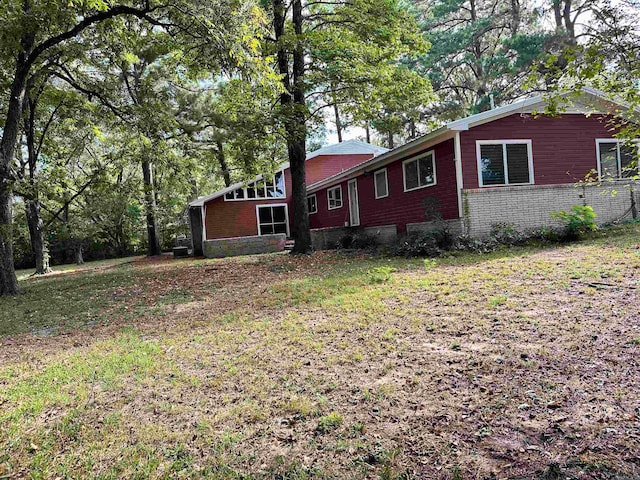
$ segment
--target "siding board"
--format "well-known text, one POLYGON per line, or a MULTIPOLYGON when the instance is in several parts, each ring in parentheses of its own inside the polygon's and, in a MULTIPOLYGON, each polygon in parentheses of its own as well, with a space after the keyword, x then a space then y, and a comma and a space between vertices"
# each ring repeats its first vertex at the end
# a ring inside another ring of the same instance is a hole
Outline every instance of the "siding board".
MULTIPOLYGON (((399 233, 405 232, 407 223, 418 223, 426 221, 424 201, 430 197, 438 199, 444 219, 458 218, 458 212, 454 156, 454 141, 449 139, 425 150, 416 151, 411 158, 433 150, 435 155, 437 184, 408 192, 404 192, 402 163, 407 157, 386 165, 389 191, 387 198, 375 199, 375 170, 357 177, 361 227, 396 225, 399 233)), ((341 182, 343 190, 344 206, 340 209, 328 211, 327 207, 326 188, 317 191, 318 205, 318 213, 310 216, 311 228, 341 227, 349 220, 347 181, 341 182)))
POLYGON ((544 115, 536 117, 530 114, 514 114, 461 132, 461 149, 464 189, 479 188, 478 179, 476 149, 476 140, 488 140, 531 139, 532 145, 534 185, 547 185, 573 183, 585 177, 591 170, 597 168, 595 138, 611 138, 615 133, 608 124, 612 117, 605 115, 566 114, 554 117, 544 115))

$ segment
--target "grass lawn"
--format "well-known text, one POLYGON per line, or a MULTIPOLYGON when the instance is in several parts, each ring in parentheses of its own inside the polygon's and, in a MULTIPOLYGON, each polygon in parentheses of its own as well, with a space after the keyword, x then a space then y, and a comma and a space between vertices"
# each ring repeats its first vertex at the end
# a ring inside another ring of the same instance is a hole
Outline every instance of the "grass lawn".
MULTIPOLYGON (((81 265, 69 264, 58 265, 51 267, 52 271, 51 275, 76 272, 94 269, 101 269, 123 264, 124 264, 132 261, 139 257, 123 257, 125 258, 107 259, 108 260, 92 261, 81 265)), ((35 268, 18 270, 17 269, 16 274, 19 281, 25 280, 31 277, 35 272, 35 268)))
POLYGON ((581 243, 552 248, 516 248, 486 255, 466 254, 435 260, 384 259, 323 252, 299 259, 283 254, 219 260, 147 260, 21 281, 25 295, 0 301, 0 478, 278 478, 474 479, 505 478, 640 478, 640 228, 628 226, 581 243))

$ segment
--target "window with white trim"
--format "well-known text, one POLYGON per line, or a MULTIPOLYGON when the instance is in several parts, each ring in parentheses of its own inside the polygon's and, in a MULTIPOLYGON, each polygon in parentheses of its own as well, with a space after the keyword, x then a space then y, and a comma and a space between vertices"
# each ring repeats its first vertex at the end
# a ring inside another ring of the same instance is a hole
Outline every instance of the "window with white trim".
POLYGON ((436 184, 435 157, 434 152, 431 151, 418 157, 407 160, 403 162, 404 190, 405 192, 431 186, 436 184))
POLYGON ((283 233, 288 234, 286 205, 262 205, 257 207, 258 217, 258 231, 259 235, 276 234, 283 233))
POLYGON ((249 183, 246 187, 242 187, 226 193, 225 196, 225 201, 240 200, 250 200, 266 198, 285 198, 286 196, 284 181, 284 172, 280 171, 272 176, 265 177, 265 179, 260 180, 249 183))
POLYGON ((531 140, 493 140, 491 141, 477 141, 477 156, 480 186, 521 185, 533 183, 533 168, 531 140))
POLYGON ((327 190, 328 208, 330 210, 341 208, 343 205, 342 194, 342 190, 341 186, 337 186, 327 190))
POLYGON ((388 187, 387 168, 374 172, 374 182, 375 198, 377 199, 386 198, 389 194, 388 187))
POLYGON ((316 194, 312 194, 307 197, 308 211, 309 214, 314 214, 318 212, 317 203, 317 198, 316 194))
POLYGON ((639 174, 638 161, 638 145, 636 140, 632 145, 620 139, 597 139, 598 153, 598 169, 601 178, 628 178, 639 174))

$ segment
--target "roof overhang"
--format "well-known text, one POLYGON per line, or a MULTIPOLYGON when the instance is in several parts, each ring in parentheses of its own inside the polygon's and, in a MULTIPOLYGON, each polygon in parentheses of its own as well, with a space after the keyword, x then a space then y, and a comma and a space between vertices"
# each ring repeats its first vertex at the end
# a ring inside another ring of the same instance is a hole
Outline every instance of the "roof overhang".
POLYGON ((424 135, 405 144, 344 171, 308 186, 307 192, 311 193, 331 184, 351 178, 383 167, 388 164, 403 158, 409 157, 441 142, 455 137, 455 132, 450 130, 446 127, 442 127, 430 133, 424 135))

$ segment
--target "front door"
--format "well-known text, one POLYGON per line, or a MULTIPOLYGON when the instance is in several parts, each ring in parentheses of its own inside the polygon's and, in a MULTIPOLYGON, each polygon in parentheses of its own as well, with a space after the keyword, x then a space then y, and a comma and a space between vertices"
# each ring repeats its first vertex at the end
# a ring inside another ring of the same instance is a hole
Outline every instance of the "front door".
POLYGON ((359 204, 358 200, 357 181, 355 179, 348 181, 349 210, 350 214, 350 226, 359 226, 360 224, 359 204))

